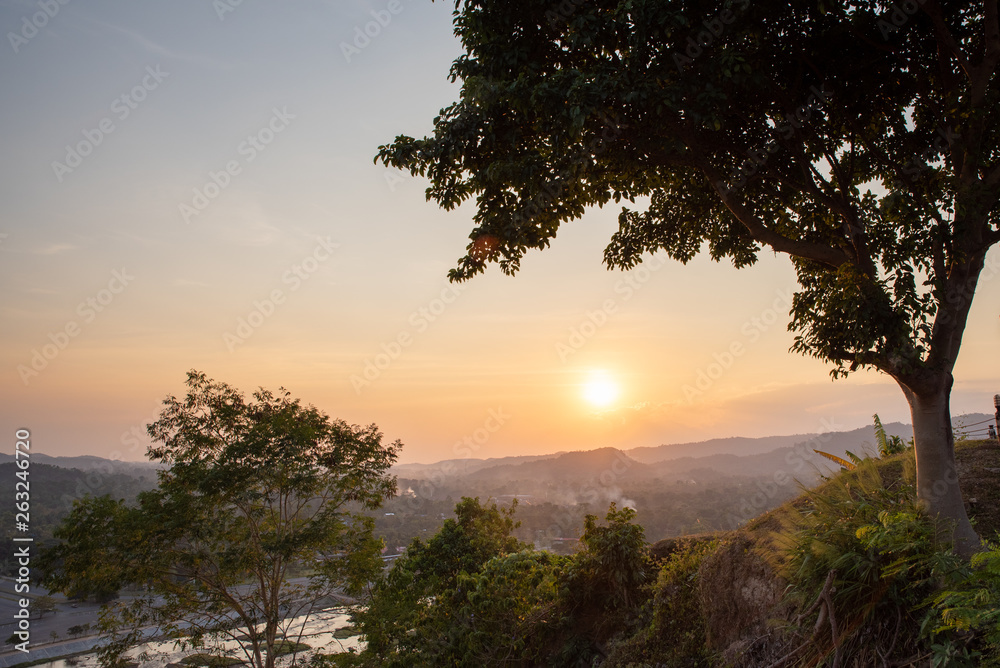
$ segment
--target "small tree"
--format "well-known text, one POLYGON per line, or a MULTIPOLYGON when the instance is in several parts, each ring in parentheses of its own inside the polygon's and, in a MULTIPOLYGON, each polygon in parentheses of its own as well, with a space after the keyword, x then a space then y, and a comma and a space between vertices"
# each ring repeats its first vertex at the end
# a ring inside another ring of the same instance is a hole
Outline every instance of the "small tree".
POLYGON ((56 600, 51 596, 47 595, 43 595, 35 598, 31 601, 30 610, 39 614, 39 618, 44 617, 44 614, 48 612, 56 612, 56 600))
POLYGON ((617 509, 616 504, 612 503, 605 517, 605 525, 599 525, 597 516, 589 515, 585 517, 584 530, 580 540, 583 548, 575 557, 563 584, 563 624, 571 646, 576 647, 581 656, 591 660, 604 654, 611 639, 624 630, 639 608, 649 596, 647 587, 657 576, 650 560, 642 526, 634 523, 636 512, 629 508, 617 509))
POLYGON ((446 520, 440 531, 425 543, 415 538, 403 558, 398 559, 390 572, 376 583, 370 602, 354 614, 367 645, 357 660, 359 666, 400 667, 413 665, 415 655, 428 665, 450 665, 455 651, 451 641, 468 629, 455 626, 455 599, 469 575, 478 573, 493 558, 514 553, 529 547, 510 535, 517 525, 513 518, 514 508, 499 508, 495 502, 482 506, 478 499, 464 498, 455 507, 456 518, 446 520))
POLYGON ((304 407, 283 390, 276 394, 261 388, 249 402, 238 390, 193 371, 188 374, 186 398, 168 397, 158 420, 147 428, 156 444, 149 449, 148 457, 167 466, 158 472, 159 488, 141 495, 135 508, 106 497, 80 500, 55 535, 64 542, 46 555, 47 582, 54 591, 76 592, 120 588, 129 583, 146 584, 146 594, 102 609, 101 628, 112 640, 100 653, 103 666, 122 665, 124 652, 142 640, 144 627, 154 626, 169 637, 182 638, 198 647, 215 638, 239 639, 247 661, 259 668, 273 668, 282 635, 289 635, 290 618, 310 615, 319 601, 341 587, 352 593, 378 572, 380 542, 372 537, 373 521, 348 511, 349 506, 373 509, 395 493, 395 479, 386 474, 402 444, 384 445, 375 424, 362 428, 331 419, 312 406, 304 407), (287 581, 293 566, 311 574, 300 584, 287 581))

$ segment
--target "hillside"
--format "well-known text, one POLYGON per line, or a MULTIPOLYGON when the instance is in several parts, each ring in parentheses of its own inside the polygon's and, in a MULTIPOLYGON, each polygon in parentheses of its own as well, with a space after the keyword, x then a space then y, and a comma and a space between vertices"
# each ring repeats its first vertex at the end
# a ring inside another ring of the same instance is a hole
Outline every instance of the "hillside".
MULTIPOLYGON (((40 545, 52 540, 53 531, 72 508, 73 502, 87 495, 100 496, 108 494, 115 498, 132 500, 142 491, 153 489, 156 484, 156 471, 150 467, 140 468, 122 467, 126 472, 113 469, 110 465, 115 463, 97 458, 47 458, 58 460, 75 459, 97 460, 96 465, 88 470, 69 468, 42 463, 44 455, 33 455, 29 478, 31 496, 30 517, 31 534, 40 545)), ((10 574, 15 565, 12 557, 13 543, 8 539, 0 542, 0 573, 10 574)), ((0 479, 10 482, 11 488, 16 480, 15 473, 20 469, 12 462, 0 463, 0 479)), ((12 503, 0 509, 0 523, 6 527, 13 527, 15 509, 12 503)))
POLYGON ((444 469, 452 473, 466 474, 471 473, 487 468, 523 463, 556 457, 559 453, 546 455, 530 456, 515 456, 498 458, 478 459, 469 458, 444 460, 428 464, 419 463, 397 464, 392 467, 392 473, 409 479, 420 480, 440 474, 444 469))
POLYGON ((579 479, 583 480, 600 477, 606 470, 618 475, 626 475, 638 463, 619 450, 614 448, 602 448, 594 450, 569 452, 548 458, 540 458, 533 461, 503 464, 482 468, 465 476, 470 480, 514 481, 519 480, 556 480, 579 479))
POLYGON ((729 455, 740 456, 766 453, 781 448, 789 447, 818 438, 818 433, 753 438, 741 437, 717 438, 704 441, 633 448, 625 451, 631 458, 644 463, 656 463, 668 460, 719 455, 729 455))
MULTIPOLYGON (((153 462, 143 461, 134 462, 130 461, 112 460, 91 455, 69 456, 52 456, 39 452, 32 452, 31 457, 32 465, 41 464, 67 469, 76 469, 82 471, 99 471, 105 474, 111 474, 116 473, 134 476, 155 476, 155 472, 159 465, 153 462)), ((0 454, 0 465, 14 461, 14 454, 0 454)))
MULTIPOLYGON (((599 665, 605 668, 709 668, 902 667, 999 665, 1000 633, 995 632, 1000 599, 1000 550, 988 553, 987 567, 976 569, 948 550, 946 527, 938 526, 921 509, 913 487, 914 451, 906 448, 894 455, 859 460, 852 470, 833 471, 769 511, 757 512, 739 527, 673 538, 648 545, 643 537, 654 535, 649 520, 697 507, 706 527, 720 518, 712 513, 775 489, 775 479, 726 476, 710 484, 647 486, 662 495, 659 502, 636 495, 637 514, 629 509, 598 509, 583 498, 576 503, 594 511, 579 539, 562 537, 578 546, 568 554, 536 542, 535 549, 508 538, 519 537, 504 505, 465 498, 438 533, 410 546, 355 620, 368 643, 361 654, 335 666, 475 665, 544 666, 599 665), (641 510, 659 504, 650 517, 641 510)), ((644 465, 611 448, 497 468, 503 478, 526 480, 548 475, 566 481, 588 476, 620 476, 621 489, 631 493, 656 465, 644 465)), ((989 538, 1000 528, 996 474, 1000 448, 994 442, 959 442, 958 469, 979 531, 989 538)), ((548 501, 536 497, 517 507, 512 519, 532 524, 548 501)), ((700 460, 752 460, 767 453, 740 457, 720 453, 700 460)))
MULTIPOLYGON (((811 495, 801 495, 775 509, 762 514, 737 531, 692 537, 693 542, 718 541, 717 546, 698 567, 699 605, 709 649, 731 666, 743 668, 770 664, 804 649, 792 650, 800 640, 791 621, 816 613, 815 605, 810 611, 801 609, 813 601, 785 595, 802 584, 790 583, 777 573, 784 564, 781 546, 793 518, 816 497, 827 498, 840 483, 839 477, 856 474, 841 474, 817 487, 811 495)), ((995 441, 965 441, 956 445, 956 458, 968 512, 981 537, 996 540, 1000 531, 1000 487, 996 475, 1000 470, 1000 448, 995 441)), ((873 600, 899 619, 890 619, 890 628, 883 628, 881 619, 850 609, 836 611, 841 624, 854 619, 844 632, 852 634, 850 641, 843 641, 856 655, 851 665, 874 665, 881 645, 889 655, 893 652, 892 637, 920 635, 920 618, 903 611, 893 611, 894 599, 883 598, 873 600), (896 631, 876 639, 875 635, 889 632, 893 623, 896 631), (865 633, 874 635, 865 641, 865 633)), ((906 479, 911 452, 875 462, 875 468, 887 489, 897 486, 906 479)), ((685 547, 679 540, 664 540, 651 546, 651 551, 662 559, 685 547)), ((839 589, 861 587, 863 591, 878 591, 874 584, 843 582, 850 574, 838 574, 839 589)), ((900 542, 918 551, 934 551, 931 543, 900 542)), ((823 642, 822 618, 817 623, 812 642, 823 642)), ((887 553, 879 561, 885 565, 902 555, 887 553)), ((919 582, 916 569, 902 582, 919 582)), ((898 665, 918 665, 897 657, 898 665)), ((845 549, 827 544, 826 550, 845 549)), ((912 604, 926 605, 926 600, 919 599, 912 604)), ((852 562, 842 560, 842 570, 852 562)), ((906 568, 917 569, 916 560, 906 568)), ((866 486, 858 481, 859 491, 866 486)), ((785 661, 781 665, 799 665, 785 661)))
MULTIPOLYGON (((858 429, 841 432, 833 432, 752 438, 736 437, 721 439, 713 439, 701 442, 638 448, 627 450, 626 453, 632 458, 645 463, 652 463, 688 457, 704 457, 723 454, 741 456, 762 454, 807 443, 818 449, 831 452, 839 452, 849 449, 857 449, 860 444, 873 444, 875 439, 873 426, 866 426, 858 429)), ((896 422, 884 425, 888 434, 897 435, 906 440, 912 437, 912 429, 910 425, 896 422)))

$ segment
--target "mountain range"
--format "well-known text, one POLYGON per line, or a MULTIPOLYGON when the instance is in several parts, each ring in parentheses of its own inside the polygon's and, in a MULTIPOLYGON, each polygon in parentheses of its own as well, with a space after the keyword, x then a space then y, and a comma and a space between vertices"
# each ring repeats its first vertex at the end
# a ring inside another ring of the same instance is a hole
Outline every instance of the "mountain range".
MULTIPOLYGON (((575 479, 597 476, 611 470, 619 481, 660 478, 668 482, 719 476, 764 475, 783 470, 793 477, 809 478, 832 469, 836 466, 814 452, 818 450, 842 457, 849 451, 860 456, 876 453, 874 426, 868 426, 848 431, 786 435, 755 438, 737 437, 712 439, 698 442, 641 447, 623 450, 604 448, 589 451, 559 452, 546 455, 516 456, 487 459, 452 459, 426 464, 403 464, 392 467, 392 472, 401 478, 419 481, 460 477, 469 481, 513 482, 518 480, 575 479)), ((895 422, 883 425, 888 435, 900 436, 905 442, 912 438, 912 426, 895 422)), ((972 424, 993 418, 985 414, 969 414, 955 418, 956 424, 972 424)))
MULTIPOLYGON (((848 450, 859 455, 874 453, 875 434, 873 425, 848 431, 786 435, 753 438, 741 437, 719 438, 696 442, 639 447, 623 450, 607 447, 594 450, 483 459, 450 459, 427 464, 415 463, 392 466, 391 472, 401 478, 417 481, 460 477, 470 481, 564 480, 597 477, 608 471, 619 481, 657 479, 680 482, 721 476, 760 475, 781 471, 806 477, 830 470, 834 465, 813 452, 817 449, 843 458, 848 450)), ((114 461, 90 455, 72 456, 51 456, 36 452, 31 454, 32 462, 86 471, 95 470, 140 476, 158 467, 157 463, 114 461)), ((888 433, 909 440, 913 429, 907 424, 896 422, 883 425, 888 433)), ((982 414, 969 414, 954 418, 956 425, 970 425, 991 420, 993 416, 982 414)), ((13 454, 0 454, 0 463, 14 461, 13 454)))

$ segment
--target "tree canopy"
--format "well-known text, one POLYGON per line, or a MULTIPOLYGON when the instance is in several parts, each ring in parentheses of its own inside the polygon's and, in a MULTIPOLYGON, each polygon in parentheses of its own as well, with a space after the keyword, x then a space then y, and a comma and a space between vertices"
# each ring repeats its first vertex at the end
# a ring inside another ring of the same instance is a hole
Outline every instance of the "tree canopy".
POLYGON ((376 508, 396 492, 395 481, 387 472, 402 445, 399 441, 385 445, 376 426, 355 427, 294 400, 287 391, 258 390, 250 401, 234 388, 193 371, 188 374, 186 398, 167 397, 158 420, 147 428, 156 445, 150 447, 148 457, 164 464, 157 489, 140 494, 136 506, 106 497, 87 497, 78 503, 56 534, 63 542, 45 556, 48 586, 71 595, 106 594, 135 584, 143 591, 105 606, 101 627, 113 640, 101 651, 104 665, 120 665, 124 652, 144 639, 144 627, 157 627, 162 634, 199 646, 220 638, 239 639, 245 659, 258 668, 272 667, 283 638, 291 641, 324 598, 342 592, 356 592, 381 570, 381 542, 373 537, 373 522, 359 511, 376 508))
POLYGON ((610 507, 603 527, 592 514, 585 518, 580 552, 570 557, 535 550, 513 537, 515 506, 499 508, 495 502, 481 504, 478 498, 464 498, 455 508, 456 518, 447 520, 439 532, 426 542, 415 540, 389 573, 377 581, 367 604, 354 613, 367 647, 359 654, 333 655, 324 660, 326 664, 363 667, 459 666, 587 666, 606 654, 613 639, 619 637, 649 597, 648 586, 655 577, 641 526, 634 524, 635 511, 610 507))
POLYGON ((644 209, 624 207, 604 258, 609 268, 630 268, 657 250, 685 263, 702 251, 743 268, 754 264, 763 250, 789 255, 799 278, 788 327, 798 333, 792 349, 830 362, 834 378, 868 366, 896 379, 911 406, 918 462, 918 492, 929 510, 956 523, 961 545, 977 543, 965 513, 955 471, 949 408, 952 372, 987 251, 1000 240, 1000 117, 997 72, 1000 50, 997 2, 879 1, 749 2, 745 0, 568 0, 554 4, 514 0, 457 0, 453 23, 466 52, 454 62, 449 76, 462 82, 461 97, 435 117, 433 135, 420 139, 403 136, 380 148, 376 159, 428 179, 427 197, 448 210, 473 197, 477 206, 467 251, 449 277, 464 281, 496 262, 504 273, 516 273, 527 250, 547 248, 561 224, 580 217, 589 206, 649 199, 644 209))

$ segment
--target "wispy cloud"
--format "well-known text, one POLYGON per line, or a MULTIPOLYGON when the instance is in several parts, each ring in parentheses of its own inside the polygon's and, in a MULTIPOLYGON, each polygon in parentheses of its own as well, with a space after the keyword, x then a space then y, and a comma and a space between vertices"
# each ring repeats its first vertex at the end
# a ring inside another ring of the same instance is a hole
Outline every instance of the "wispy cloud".
POLYGON ((69 244, 57 243, 35 250, 33 254, 42 255, 57 255, 77 248, 76 246, 69 244))
POLYGON ((86 20, 108 31, 114 32, 127 38, 135 44, 153 55, 173 60, 195 63, 201 65, 226 70, 231 69, 233 64, 199 54, 181 52, 162 45, 148 38, 141 33, 133 29, 85 16, 86 20))
POLYGON ((180 278, 172 280, 172 285, 176 287, 211 287, 208 283, 192 280, 180 278))

